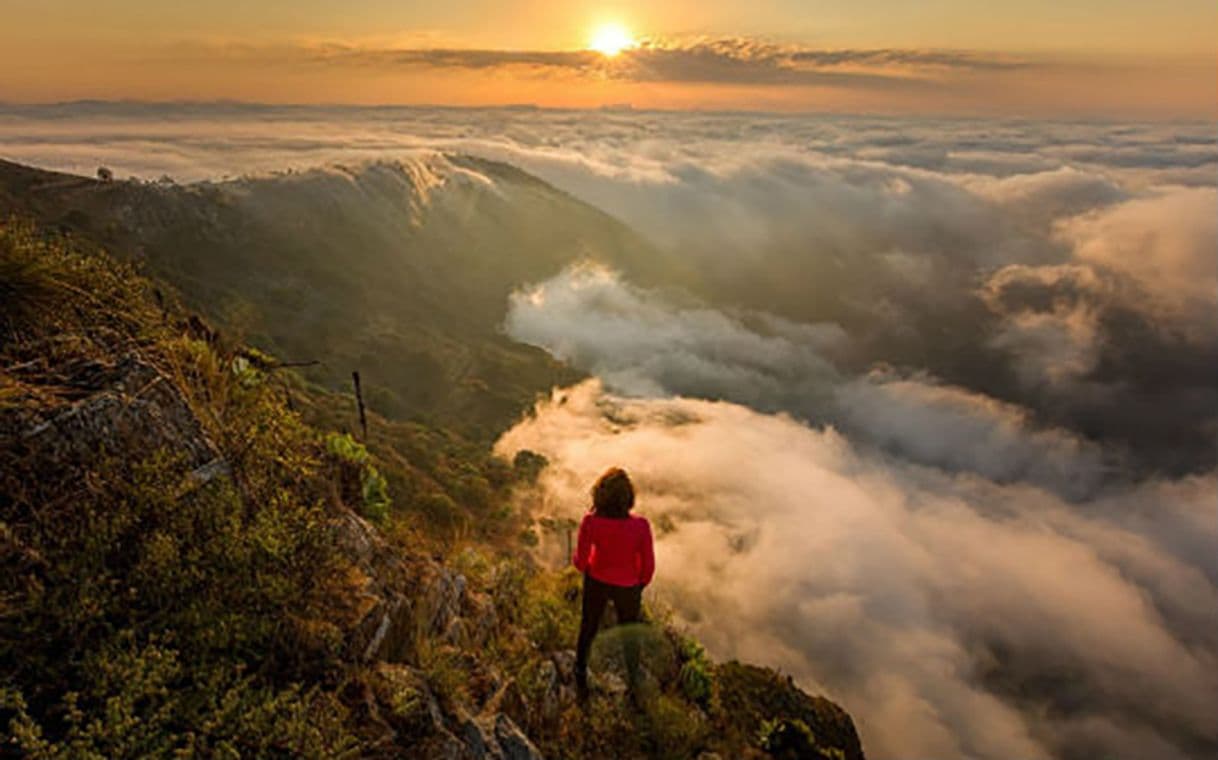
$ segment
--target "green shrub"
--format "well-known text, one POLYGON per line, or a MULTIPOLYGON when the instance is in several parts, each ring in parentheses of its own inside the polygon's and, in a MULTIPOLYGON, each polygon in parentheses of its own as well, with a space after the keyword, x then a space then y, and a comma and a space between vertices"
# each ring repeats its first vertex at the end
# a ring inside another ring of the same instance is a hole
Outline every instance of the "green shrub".
POLYGON ((682 692, 687 699, 704 707, 708 705, 713 692, 713 678, 709 664, 704 661, 690 660, 682 664, 679 675, 679 680, 682 692))
POLYGON ((708 737, 708 727, 705 719, 700 712, 667 695, 662 695, 648 703, 644 723, 646 743, 650 751, 646 754, 652 757, 680 760, 695 757, 704 746, 708 737))
POLYGON ((302 658, 301 630, 332 631, 333 580, 347 561, 339 554, 323 499, 328 488, 320 436, 283 405, 279 387, 243 380, 254 368, 234 369, 232 350, 197 320, 187 320, 147 281, 104 255, 82 252, 70 241, 42 241, 30 232, 0 225, 0 276, 6 285, 30 291, 20 308, 0 304, 13 330, 0 345, 0 362, 7 366, 36 357, 54 372, 25 374, 21 381, 52 403, 63 403, 60 372, 115 366, 133 350, 181 395, 206 436, 183 429, 182 449, 215 446, 227 467, 200 482, 183 452, 137 448, 120 427, 93 451, 33 447, 17 457, 12 447, 0 446, 0 671, 3 675, 0 729, 14 744, 3 749, 36 758, 204 756, 209 757, 342 757, 359 744, 347 727, 347 715, 333 692, 303 684, 335 683, 338 664, 332 656, 302 658), (23 258, 39 262, 35 269, 15 264, 23 258))
POLYGON ((358 469, 359 508, 362 515, 376 522, 383 522, 387 519, 392 502, 389 493, 387 480, 371 462, 371 457, 366 447, 355 440, 349 433, 329 433, 325 439, 326 451, 341 463, 358 469))
POLYGON ((451 528, 463 522, 465 518, 465 514, 451 497, 441 491, 435 491, 422 495, 415 501, 415 505, 433 525, 451 528))
POLYGON ((715 684, 713 663, 709 659, 702 645, 693 638, 682 636, 678 639, 678 656, 682 662, 678 677, 682 692, 687 699, 698 704, 704 708, 709 708, 714 691, 715 684))
POLYGON ((758 743, 761 748, 775 757, 798 760, 824 756, 818 751, 816 737, 809 726, 802 720, 795 718, 777 718, 764 720, 759 730, 758 743))
POLYGON ((548 597, 534 597, 524 614, 524 624, 531 641, 542 651, 552 651, 569 648, 575 640, 579 623, 578 612, 571 609, 571 605, 565 603, 560 599, 548 597))
POLYGON ((473 546, 466 546, 449 559, 448 564, 451 569, 465 576, 471 586, 477 588, 482 587, 489 583, 492 570, 490 562, 484 553, 473 546))
POLYGON ((527 484, 534 484, 548 463, 547 458, 539 453, 526 449, 522 449, 513 457, 512 468, 518 480, 527 484))
POLYGON ((497 564, 490 578, 490 591, 498 614, 506 621, 515 622, 520 618, 530 579, 530 571, 524 561, 517 559, 504 559, 497 564))
POLYGON ((463 703, 469 700, 470 668, 470 657, 459 649, 451 645, 441 643, 429 637, 420 636, 415 645, 419 666, 428 686, 448 712, 453 712, 463 703))
POLYGON ((364 469, 361 487, 361 511, 364 516, 377 522, 383 522, 387 519, 392 502, 389 495, 387 482, 377 469, 369 465, 364 469))
POLYGON ((665 633, 655 626, 645 623, 620 624, 598 633, 590 652, 589 665, 593 671, 613 673, 621 677, 630 689, 642 697, 650 697, 649 692, 670 679, 675 670, 675 653, 665 633))
POLYGON ((18 750, 33 760, 60 760, 176 756, 235 758, 276 756, 321 757, 355 757, 359 742, 345 729, 346 711, 332 695, 294 685, 278 688, 259 684, 257 679, 242 675, 241 668, 222 664, 200 669, 184 665, 179 650, 153 642, 138 645, 129 631, 112 644, 91 653, 77 689, 66 693, 45 712, 62 716, 55 724, 55 738, 32 716, 22 693, 11 689, 0 697, 0 706, 13 715, 7 729, 18 750))

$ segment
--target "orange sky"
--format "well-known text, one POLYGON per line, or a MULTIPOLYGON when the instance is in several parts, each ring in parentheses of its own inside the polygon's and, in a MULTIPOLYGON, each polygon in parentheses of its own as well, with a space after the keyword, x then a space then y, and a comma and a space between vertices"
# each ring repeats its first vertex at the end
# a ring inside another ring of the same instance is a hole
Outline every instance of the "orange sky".
POLYGON ((961 113, 1054 116, 1210 117, 1216 113, 1218 3, 1183 0, 1153 4, 1123 0, 1032 1, 1014 5, 957 0, 834 2, 811 0, 616 2, 549 0, 447 2, 356 0, 340 4, 312 0, 212 1, 204 6, 133 0, 92 3, 79 0, 8 0, 0 33, 0 101, 41 102, 84 98, 166 100, 232 99, 268 102, 506 104, 589 107, 627 102, 637 107, 961 113), (599 24, 622 23, 640 44, 612 58, 586 51, 599 24))

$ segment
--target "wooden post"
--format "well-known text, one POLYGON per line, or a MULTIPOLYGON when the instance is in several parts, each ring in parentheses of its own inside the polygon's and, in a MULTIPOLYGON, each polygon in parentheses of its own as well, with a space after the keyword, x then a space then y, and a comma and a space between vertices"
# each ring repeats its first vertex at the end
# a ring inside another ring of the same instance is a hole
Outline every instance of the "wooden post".
POLYGON ((286 380, 281 380, 281 385, 285 395, 286 406, 290 412, 295 413, 296 409, 293 400, 290 388, 286 380))
POLYGON ((366 443, 368 439, 367 423, 366 418, 364 400, 363 402, 359 371, 353 371, 352 376, 357 403, 358 407, 359 419, 364 441, 366 443))

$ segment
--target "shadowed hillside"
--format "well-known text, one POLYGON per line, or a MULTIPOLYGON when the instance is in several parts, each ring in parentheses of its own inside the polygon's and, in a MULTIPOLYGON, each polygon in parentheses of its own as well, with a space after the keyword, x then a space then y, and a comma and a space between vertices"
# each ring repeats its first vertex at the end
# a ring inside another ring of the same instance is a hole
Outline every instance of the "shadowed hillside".
POLYGON ((370 407, 393 418, 433 420, 485 441, 501 431, 542 391, 578 377, 538 349, 513 342, 499 333, 511 289, 550 276, 570 262, 590 257, 659 281, 658 261, 648 244, 610 217, 510 166, 477 158, 433 154, 407 160, 180 186, 170 182, 104 181, 52 173, 0 161, 0 212, 19 212, 96 241, 178 287, 188 305, 284 360, 321 360, 305 376, 333 388, 346 387, 352 369, 362 372, 370 407))

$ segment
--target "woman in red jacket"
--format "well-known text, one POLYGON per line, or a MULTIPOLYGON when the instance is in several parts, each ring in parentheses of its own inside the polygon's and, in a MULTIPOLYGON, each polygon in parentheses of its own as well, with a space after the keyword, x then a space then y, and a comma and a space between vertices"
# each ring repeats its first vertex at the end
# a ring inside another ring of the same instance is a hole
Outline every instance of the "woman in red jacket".
POLYGON ((580 524, 573 564, 584 574, 581 623, 576 652, 575 674, 578 694, 581 702, 587 699, 587 657, 606 605, 612 599, 619 623, 636 622, 640 619, 642 589, 652 580, 654 572, 653 540, 649 523, 645 518, 629 515, 635 499, 633 486, 625 471, 619 468, 611 468, 600 477, 592 488, 592 506, 580 524))

